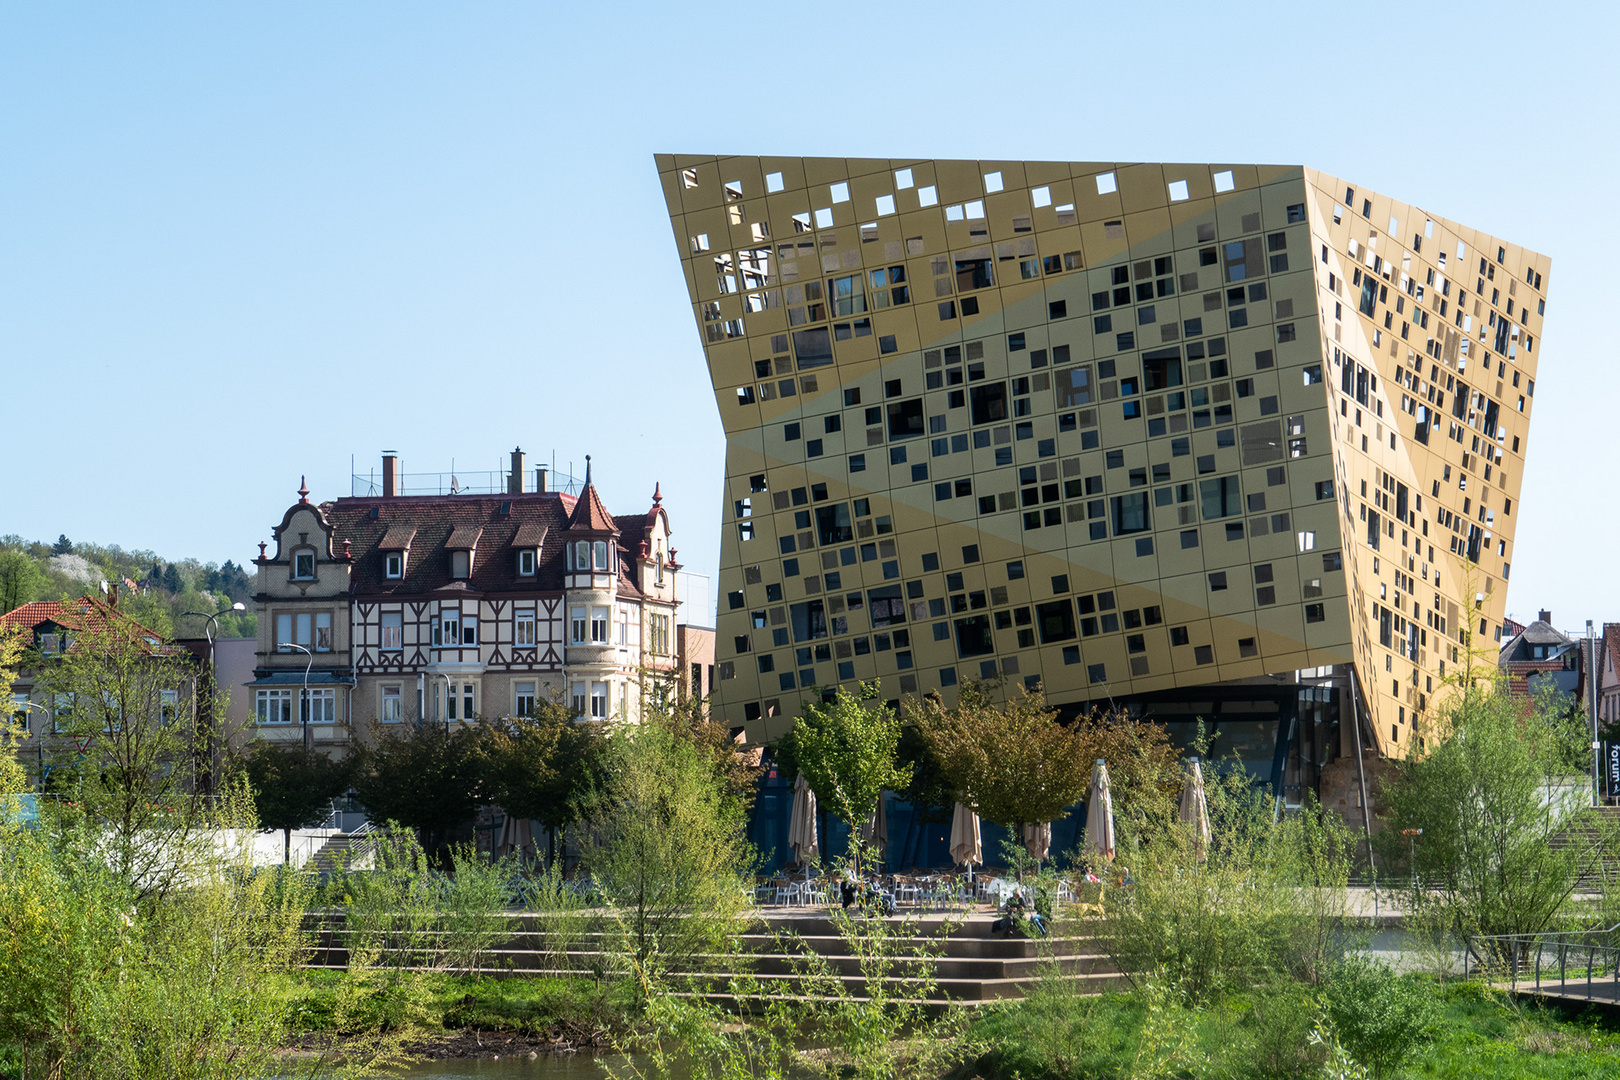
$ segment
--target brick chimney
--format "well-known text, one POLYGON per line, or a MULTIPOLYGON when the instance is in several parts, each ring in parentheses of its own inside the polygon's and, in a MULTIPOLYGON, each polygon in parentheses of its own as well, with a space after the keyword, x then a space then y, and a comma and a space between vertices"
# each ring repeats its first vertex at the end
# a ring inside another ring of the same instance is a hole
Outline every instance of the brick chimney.
POLYGON ((548 489, 547 485, 548 473, 547 467, 541 466, 536 469, 536 491, 539 493, 546 493, 548 489))
POLYGON ((523 494, 525 484, 524 475, 526 467, 526 457, 520 447, 514 449, 511 454, 511 465, 508 484, 508 494, 514 495, 523 494))
POLYGON ((1546 609, 1541 609, 1538 613, 1538 620, 1551 626, 1552 620, 1552 616, 1550 611, 1546 609))
POLYGON ((399 459, 396 451, 384 451, 382 461, 382 497, 396 497, 399 493, 399 459))

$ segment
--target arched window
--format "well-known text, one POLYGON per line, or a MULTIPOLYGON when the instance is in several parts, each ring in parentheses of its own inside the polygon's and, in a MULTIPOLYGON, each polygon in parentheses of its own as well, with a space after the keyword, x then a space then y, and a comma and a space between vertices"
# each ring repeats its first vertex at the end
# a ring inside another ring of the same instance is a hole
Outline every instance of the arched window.
POLYGON ((594 567, 598 570, 610 570, 608 544, 604 541, 599 540, 594 542, 594 567))
POLYGON ((574 569, 580 571, 588 571, 590 567, 590 545, 588 541, 579 541, 575 546, 574 569))

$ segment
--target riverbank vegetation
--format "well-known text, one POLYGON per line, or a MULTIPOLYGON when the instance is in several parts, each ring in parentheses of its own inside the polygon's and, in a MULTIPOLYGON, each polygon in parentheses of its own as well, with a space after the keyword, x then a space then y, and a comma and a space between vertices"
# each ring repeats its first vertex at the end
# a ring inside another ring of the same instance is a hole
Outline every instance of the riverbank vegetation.
MULTIPOLYGON (((1069 784, 1094 754, 1113 767, 1118 855, 1091 859, 1092 880, 1047 861, 1024 879, 1049 928, 1021 926, 1049 950, 1026 998, 972 1009, 940 1006, 939 943, 874 905, 829 913, 834 961, 784 934, 765 944, 748 912, 756 856, 743 836, 752 773, 710 723, 678 710, 589 736, 589 768, 560 769, 555 748, 577 742, 559 716, 499 730, 481 746, 441 747, 463 788, 489 775, 557 823, 576 826, 577 876, 564 877, 558 861, 496 859, 454 842, 434 815, 374 831, 354 862, 319 880, 293 869, 253 867, 246 842, 259 823, 249 787, 226 777, 206 799, 165 785, 190 751, 167 742, 161 694, 150 733, 103 712, 105 692, 64 722, 90 745, 136 747, 123 756, 80 755, 71 797, 44 801, 34 824, 23 825, 15 730, 0 753, 0 1078, 242 1078, 381 1074, 451 1044, 591 1047, 619 1077, 967 1078, 1410 1076, 1583 1076, 1614 1075, 1620 1038, 1600 1022, 1543 1012, 1434 965, 1435 976, 1403 975, 1364 957, 1346 897, 1355 838, 1312 802, 1289 814, 1206 747, 1208 828, 1179 812, 1185 769, 1154 726, 1094 715, 1065 731, 1037 696, 977 687, 957 705, 906 703, 923 730, 912 751, 941 757, 897 765, 904 728, 852 698, 835 722, 813 716, 798 750, 823 744, 814 781, 852 825, 872 808, 871 790, 929 775, 945 790, 1003 803, 1008 822, 1039 822, 1048 809, 988 771, 998 714, 1030 745, 1063 745, 1069 784), (762 947, 789 961, 787 976, 755 974, 749 955, 762 947), (1088 905, 1084 918, 1052 900, 1077 883, 1088 905), (514 933, 527 941, 527 974, 507 967, 514 933), (500 744, 510 757, 499 772, 478 761, 500 744)), ((1427 750, 1402 767, 1392 787, 1391 812, 1455 817, 1459 824, 1401 870, 1426 886, 1410 899, 1442 945, 1470 943, 1502 908, 1536 903, 1534 928, 1586 929, 1617 901, 1576 891, 1593 856, 1530 858, 1530 841, 1551 845, 1536 779, 1572 756, 1573 727, 1522 732, 1536 720, 1462 693, 1427 750), (1497 839, 1503 858, 1472 859, 1479 837, 1497 839)), ((424 776, 413 755, 433 748, 428 738, 376 750, 366 775, 424 776)), ((295 776, 303 763, 291 759, 247 776, 295 776)), ((859 855, 829 873, 855 873, 859 855)))

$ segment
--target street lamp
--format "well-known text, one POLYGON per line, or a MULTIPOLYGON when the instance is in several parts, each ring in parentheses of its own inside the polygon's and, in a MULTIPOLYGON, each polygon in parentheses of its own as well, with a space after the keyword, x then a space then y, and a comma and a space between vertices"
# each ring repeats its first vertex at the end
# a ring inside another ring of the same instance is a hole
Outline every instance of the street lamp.
POLYGON ((1409 864, 1412 876, 1414 888, 1416 888, 1418 881, 1415 860, 1415 842, 1417 838, 1423 835, 1424 830, 1420 828, 1410 828, 1402 830, 1401 834, 1409 839, 1409 864))
POLYGON ((307 658, 300 703, 301 707, 300 712, 303 729, 303 742, 306 752, 313 748, 309 724, 308 680, 313 658, 311 650, 304 646, 293 643, 283 642, 278 644, 277 648, 283 650, 295 649, 304 652, 307 658))
POLYGON ((446 695, 445 704, 441 711, 447 740, 450 734, 450 718, 449 713, 453 703, 454 685, 449 675, 443 672, 437 672, 433 673, 446 680, 446 695))
MULTIPOLYGON (((38 781, 42 793, 45 777, 43 762, 43 738, 44 732, 42 723, 42 729, 36 740, 36 749, 38 781)), ((15 703, 21 710, 24 715, 24 728, 27 729, 26 713, 30 708, 40 711, 48 717, 52 715, 50 710, 44 706, 27 699, 15 703)))
POLYGON ((214 762, 214 749, 212 745, 212 713, 217 691, 217 667, 215 655, 214 635, 219 617, 246 610, 245 603, 235 602, 228 608, 222 609, 212 614, 194 611, 181 612, 181 617, 190 616, 202 617, 206 620, 205 629, 208 645, 209 696, 210 730, 204 733, 205 751, 210 771, 209 773, 211 781, 214 762))

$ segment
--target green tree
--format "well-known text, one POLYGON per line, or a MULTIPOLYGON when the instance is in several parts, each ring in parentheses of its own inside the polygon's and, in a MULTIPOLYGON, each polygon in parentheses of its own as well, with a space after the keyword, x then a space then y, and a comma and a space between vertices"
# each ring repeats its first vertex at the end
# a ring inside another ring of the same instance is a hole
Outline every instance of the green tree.
POLYGON ((175 564, 171 562, 164 569, 162 577, 162 586, 168 593, 175 594, 182 592, 184 585, 183 581, 175 564))
MULTIPOLYGON (((1475 682, 1458 685, 1433 718, 1419 729, 1424 738, 1406 760, 1394 763, 1392 775, 1382 784, 1382 828, 1375 836, 1383 862, 1407 883, 1409 910, 1429 912, 1455 934, 1478 935, 1529 934, 1543 930, 1568 910, 1569 900, 1582 876, 1597 869, 1605 850, 1615 850, 1615 830, 1602 819, 1592 820, 1588 829, 1572 829, 1590 801, 1590 782, 1583 773, 1590 754, 1584 722, 1570 716, 1566 701, 1548 687, 1526 706, 1508 695, 1506 685, 1475 682), (1414 844, 1408 830, 1422 829, 1414 844)), ((1483 960, 1506 959, 1487 947, 1483 960)))
POLYGON ((8 549, 0 550, 0 613, 9 612, 39 597, 47 581, 47 577, 36 561, 22 550, 8 549))
POLYGON ((105 618, 92 618, 63 655, 39 659, 41 688, 56 702, 56 719, 61 736, 52 753, 53 775, 78 805, 81 825, 105 838, 112 869, 144 894, 164 895, 188 877, 209 841, 204 834, 216 824, 210 800, 194 794, 195 735, 200 728, 224 732, 224 702, 197 695, 198 670, 194 657, 107 608, 98 608, 105 618))
POLYGON ((72 542, 65 534, 59 534, 58 540, 53 544, 51 549, 52 553, 57 555, 70 554, 74 553, 74 546, 72 542))
POLYGON ((1040 692, 1020 688, 1000 706, 992 698, 993 685, 976 681, 962 685, 957 706, 947 709, 936 695, 917 702, 918 723, 949 784, 987 820, 1014 830, 1020 838, 1025 825, 1052 821, 1086 794, 1094 758, 1094 742, 1077 726, 1062 726, 1040 692))
POLYGON ((617 726, 607 737, 603 786, 585 815, 590 826, 583 831, 583 861, 605 904, 607 943, 649 997, 665 978, 690 974, 694 959, 704 953, 735 954, 740 915, 750 901, 749 873, 754 855, 744 836, 746 820, 737 801, 728 797, 710 761, 663 723, 617 726))
POLYGON ((602 751, 601 725, 580 722, 573 711, 556 701, 539 704, 531 715, 491 722, 480 746, 488 798, 514 817, 538 820, 551 831, 551 858, 555 858, 556 831, 577 822, 582 805, 595 789, 602 751))
POLYGON ((312 827, 321 821, 331 800, 349 786, 354 771, 352 757, 336 759, 300 744, 288 744, 258 740, 242 761, 240 767, 250 786, 259 828, 280 829, 284 835, 284 864, 290 860, 290 833, 295 829, 312 827))
MULTIPOLYGON (((820 806, 849 825, 853 834, 872 816, 884 789, 901 790, 911 783, 912 767, 895 765, 902 729, 893 709, 874 702, 878 692, 877 683, 863 684, 860 698, 840 688, 829 701, 807 701, 789 736, 792 759, 817 797, 820 806)), ((860 873, 858 844, 852 851, 855 873, 860 873)))
POLYGON ((682 700, 669 700, 646 707, 643 720, 666 724, 676 737, 690 743, 701 757, 710 763, 727 799, 735 803, 746 815, 752 809, 763 767, 759 762, 760 754, 741 749, 732 735, 730 726, 709 714, 704 699, 689 698, 682 700))
POLYGON ((375 821, 393 821, 418 831, 428 851, 441 858, 454 830, 471 821, 487 800, 482 767, 481 732, 476 727, 460 726, 449 732, 439 722, 419 725, 371 725, 371 742, 357 750, 353 785, 357 795, 375 821))

